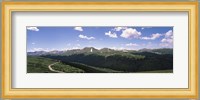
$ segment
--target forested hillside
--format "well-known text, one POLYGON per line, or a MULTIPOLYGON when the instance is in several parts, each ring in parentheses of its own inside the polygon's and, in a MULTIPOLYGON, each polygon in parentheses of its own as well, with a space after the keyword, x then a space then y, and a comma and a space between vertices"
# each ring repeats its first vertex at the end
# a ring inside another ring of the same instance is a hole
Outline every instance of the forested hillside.
MULTIPOLYGON (((29 56, 31 57, 29 58, 39 56, 46 59, 50 59, 54 61, 59 61, 64 65, 57 65, 53 67, 54 69, 67 72, 74 72, 66 70, 64 66, 71 66, 71 67, 79 69, 78 73, 79 72, 96 73, 110 73, 139 72, 148 72, 154 71, 154 72, 158 71, 169 70, 165 72, 173 72, 173 49, 153 49, 149 50, 145 49, 145 50, 134 51, 128 50, 124 51, 114 50, 106 48, 99 50, 98 50, 94 48, 85 48, 81 50, 73 50, 60 53, 56 53, 52 54, 53 53, 46 53, 48 54, 29 56), (62 66, 64 67, 59 67, 62 66)), ((31 71, 33 67, 31 64, 30 60, 33 60, 33 58, 32 59, 28 59, 28 66, 32 66, 27 68, 31 68, 31 71)), ((49 72, 48 69, 43 68, 45 69, 40 69, 49 72)), ((38 65, 36 66, 40 66, 42 65, 38 65)))

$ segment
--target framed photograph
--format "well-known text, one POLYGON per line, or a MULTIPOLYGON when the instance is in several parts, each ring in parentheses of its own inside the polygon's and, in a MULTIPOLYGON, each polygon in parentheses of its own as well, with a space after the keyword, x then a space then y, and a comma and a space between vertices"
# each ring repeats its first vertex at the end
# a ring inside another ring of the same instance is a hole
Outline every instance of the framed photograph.
POLYGON ((197 2, 105 2, 3 2, 2 55, 2 76, 3 82, 2 86, 3 92, 3 98, 198 98, 198 23, 197 2))

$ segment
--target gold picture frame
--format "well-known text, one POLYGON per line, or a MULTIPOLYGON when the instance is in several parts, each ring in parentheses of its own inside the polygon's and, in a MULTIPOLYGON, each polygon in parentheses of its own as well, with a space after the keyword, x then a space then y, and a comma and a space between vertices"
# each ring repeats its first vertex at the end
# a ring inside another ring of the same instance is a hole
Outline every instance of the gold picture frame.
POLYGON ((2 36, 2 82, 3 80, 2 89, 2 97, 5 98, 197 98, 198 96, 198 9, 198 2, 2 2, 3 19, 2 27, 3 25, 2 36), (168 11, 184 11, 189 12, 189 89, 22 89, 12 88, 12 75, 11 77, 12 64, 11 62, 12 56, 11 52, 12 48, 11 44, 12 38, 11 40, 11 35, 12 30, 11 29, 12 25, 11 18, 11 13, 17 11, 74 11, 159 11, 163 12, 168 11))

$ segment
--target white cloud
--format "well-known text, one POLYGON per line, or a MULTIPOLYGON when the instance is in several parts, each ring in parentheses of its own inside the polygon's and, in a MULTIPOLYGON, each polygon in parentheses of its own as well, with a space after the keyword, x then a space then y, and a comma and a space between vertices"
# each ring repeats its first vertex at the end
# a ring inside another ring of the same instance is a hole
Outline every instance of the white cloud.
POLYGON ((116 31, 120 31, 124 29, 127 29, 127 27, 116 27, 112 30, 116 31))
POLYGON ((72 47, 71 49, 73 50, 74 49, 79 49, 79 47, 72 47))
POLYGON ((82 27, 75 27, 74 30, 81 31, 83 31, 82 27))
POLYGON ((170 30, 169 31, 165 33, 165 37, 160 41, 164 43, 168 43, 172 44, 173 42, 173 32, 174 31, 170 30))
POLYGON ((126 28, 128 29, 123 30, 121 35, 120 36, 124 38, 131 38, 129 39, 134 38, 139 38, 141 34, 141 32, 139 32, 135 29, 131 28, 126 28))
POLYGON ((91 40, 96 38, 93 37, 89 37, 81 34, 80 33, 79 38, 84 39, 91 40))
POLYGON ((166 43, 173 43, 173 39, 171 38, 163 38, 161 41, 161 42, 166 43))
POLYGON ((167 47, 172 47, 173 43, 173 32, 174 31, 170 30, 169 31, 165 33, 165 37, 160 41, 163 43, 160 43, 160 46, 167 47))
POLYGON ((34 51, 43 51, 45 49, 41 48, 33 48, 34 51))
POLYGON ((40 30, 36 27, 27 27, 27 30, 35 31, 39 31, 40 30))
POLYGON ((117 49, 121 50, 124 50, 126 48, 123 47, 121 47, 117 49))
POLYGON ((174 31, 170 30, 169 31, 165 33, 165 37, 168 38, 172 36, 173 36, 173 32, 174 31))
POLYGON ((118 37, 116 33, 112 33, 111 31, 107 32, 104 34, 112 38, 117 38, 118 37))
POLYGON ((171 45, 167 43, 160 43, 159 45, 163 47, 169 47, 171 45))
POLYGON ((142 30, 146 28, 142 27, 141 30, 142 28, 142 30))
POLYGON ((126 44, 126 46, 138 46, 138 44, 134 43, 130 43, 126 44))
POLYGON ((154 34, 152 34, 151 37, 141 37, 141 39, 146 40, 154 40, 160 37, 161 35, 162 37, 162 34, 156 33, 154 34))
POLYGON ((33 43, 35 42, 31 43, 33 45, 36 43, 33 43))
POLYGON ((49 49, 47 47, 46 49, 42 48, 34 48, 30 50, 29 51, 29 52, 42 51, 49 51, 49 49))
POLYGON ((60 49, 60 51, 66 51, 70 49, 67 48, 64 48, 60 49))
POLYGON ((153 40, 158 38, 163 35, 159 33, 154 33, 156 34, 152 34, 151 40, 152 38, 153 40))
POLYGON ((116 50, 118 48, 114 46, 110 48, 116 50))
POLYGON ((64 48, 60 49, 60 51, 64 51, 76 49, 81 49, 79 47, 75 46, 68 48, 64 48))

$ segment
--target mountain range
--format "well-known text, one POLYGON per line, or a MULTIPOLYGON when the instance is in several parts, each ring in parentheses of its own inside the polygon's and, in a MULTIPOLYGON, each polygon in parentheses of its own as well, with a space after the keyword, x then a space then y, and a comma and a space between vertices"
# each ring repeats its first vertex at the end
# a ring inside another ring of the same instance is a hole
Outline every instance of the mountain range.
POLYGON ((74 54, 87 53, 103 53, 116 52, 114 53, 121 52, 138 52, 136 53, 143 52, 148 52, 158 54, 173 54, 173 50, 172 48, 168 48, 152 49, 148 49, 146 48, 138 50, 125 50, 127 49, 120 50, 116 50, 108 48, 97 49, 93 47, 86 47, 82 49, 76 49, 61 51, 57 50, 51 51, 41 51, 27 52, 27 55, 35 56, 48 55, 70 55, 74 54))

